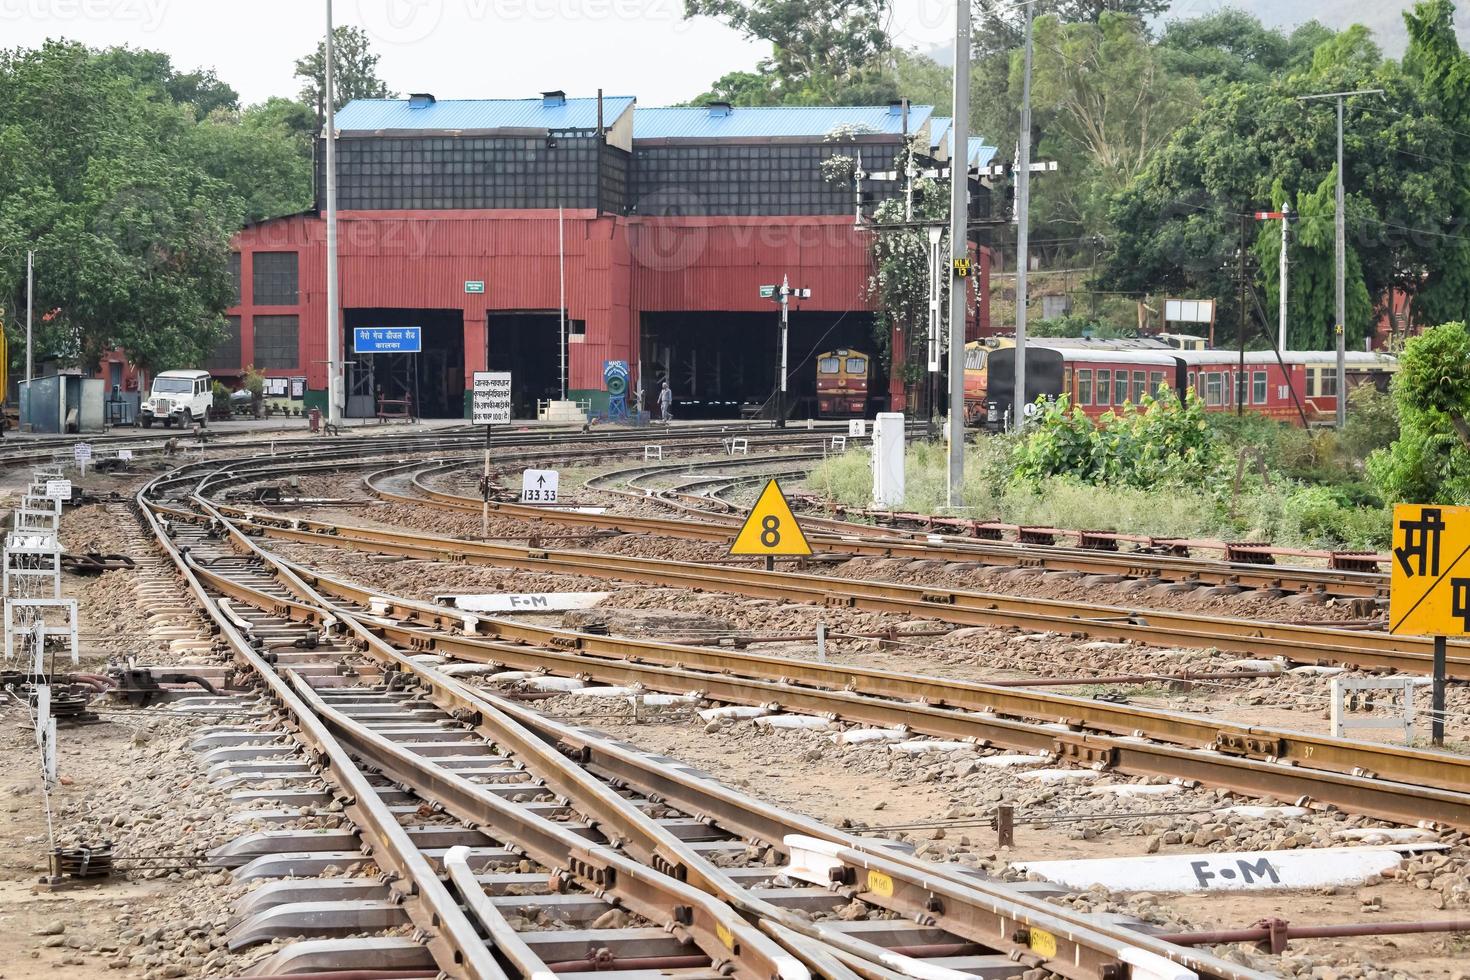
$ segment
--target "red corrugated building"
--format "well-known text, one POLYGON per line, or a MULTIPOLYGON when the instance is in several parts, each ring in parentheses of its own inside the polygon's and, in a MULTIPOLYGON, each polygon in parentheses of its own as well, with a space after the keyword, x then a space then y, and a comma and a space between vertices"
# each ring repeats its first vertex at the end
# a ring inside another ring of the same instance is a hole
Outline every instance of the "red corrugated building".
MULTIPOLYGON (((897 182, 834 183, 823 179, 822 161, 849 155, 864 172, 890 169, 906 135, 927 134, 928 107, 636 109, 631 98, 568 99, 551 92, 536 100, 449 102, 428 98, 353 102, 338 115, 339 256, 348 416, 372 415, 376 398, 414 393, 423 416, 463 417, 475 370, 513 371, 518 416, 532 415, 537 402, 560 396, 563 294, 569 396, 605 408, 604 366, 624 360, 651 400, 667 379, 686 415, 728 415, 765 401, 777 385, 779 307, 760 290, 785 279, 812 295, 791 302, 789 361, 792 415, 810 413, 814 354, 837 346, 872 350, 870 233, 856 223, 861 190, 885 197, 901 192, 897 182), (354 328, 421 326, 422 354, 364 354, 354 351, 354 328)), ((239 300, 229 311, 231 334, 206 367, 223 377, 252 364, 271 378, 305 377, 308 407, 326 404, 325 222, 316 211, 250 225, 237 235, 239 300)), ((988 302, 988 250, 977 249, 982 271, 972 305, 978 330, 988 302)))

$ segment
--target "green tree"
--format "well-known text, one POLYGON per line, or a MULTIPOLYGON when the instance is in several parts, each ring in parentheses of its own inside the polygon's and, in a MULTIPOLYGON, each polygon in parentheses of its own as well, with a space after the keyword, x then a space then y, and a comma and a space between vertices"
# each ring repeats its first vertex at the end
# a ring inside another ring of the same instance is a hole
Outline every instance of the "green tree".
POLYGON ((88 365, 112 346, 124 346, 134 361, 149 369, 185 366, 204 359, 223 334, 222 312, 232 297, 227 263, 230 237, 240 218, 239 202, 227 186, 201 169, 186 151, 190 129, 197 125, 193 110, 161 97, 152 85, 116 71, 107 56, 70 42, 51 41, 37 49, 0 52, 0 306, 23 308, 25 252, 33 248, 37 255, 38 347, 88 365))
POLYGON ((122 47, 100 51, 96 56, 102 71, 133 79, 140 85, 154 90, 158 96, 191 108, 196 118, 203 119, 218 110, 239 110, 238 93, 230 86, 221 81, 212 69, 200 69, 186 73, 176 72, 167 53, 122 47))
MULTIPOLYGON (((1470 58, 1459 46, 1453 20, 1455 6, 1448 0, 1426 0, 1404 15, 1410 39, 1404 62, 1406 72, 1420 84, 1427 100, 1447 128, 1439 151, 1462 162, 1470 150, 1470 58)), ((1414 299, 1413 319, 1420 324, 1470 319, 1470 240, 1462 223, 1451 217, 1470 215, 1470 185, 1460 169, 1458 179, 1443 187, 1444 196, 1440 222, 1445 234, 1437 239, 1439 253, 1423 266, 1423 282, 1414 299)))
POLYGON ((747 38, 771 43, 772 55, 760 62, 755 73, 739 72, 723 77, 714 88, 733 88, 741 104, 858 104, 895 96, 896 88, 882 61, 891 44, 885 29, 890 13, 890 0, 685 0, 685 17, 708 16, 723 22, 747 38), (769 76, 771 86, 763 93, 754 76, 769 76), (760 97, 764 102, 745 101, 760 97))
MULTIPOLYGON (((1297 219, 1291 224, 1295 239, 1290 242, 1290 288, 1288 292, 1288 348, 1299 350, 1325 350, 1335 348, 1336 298, 1335 193, 1336 179, 1335 168, 1314 191, 1300 193, 1292 206, 1297 219)), ((1357 250, 1349 243, 1346 256, 1347 323, 1357 328, 1349 333, 1347 346, 1360 348, 1374 311, 1357 250)), ((1259 231, 1254 247, 1265 280, 1267 309, 1277 310, 1279 302, 1280 231, 1277 222, 1266 222, 1259 231)), ((1367 202, 1357 197, 1348 202, 1348 212, 1362 218, 1373 213, 1367 202)), ((1278 210, 1285 200, 1279 183, 1273 188, 1272 205, 1278 210)))
POLYGON ((1277 75, 1301 71, 1307 68, 1317 47, 1332 37, 1333 32, 1315 20, 1298 26, 1290 35, 1264 26, 1256 16, 1235 8, 1225 8, 1196 18, 1173 20, 1166 25, 1159 42, 1159 52, 1170 71, 1178 75, 1216 82, 1264 82, 1277 75))
MULTIPOLYGON (((877 308, 872 335, 880 361, 911 388, 922 378, 927 355, 928 305, 930 273, 927 232, 909 227, 888 228, 884 226, 907 223, 904 199, 889 199, 877 205, 872 220, 874 232, 871 249, 874 269, 868 288, 877 308), (891 340, 895 331, 905 339, 906 359, 894 364, 891 340)), ((920 177, 914 181, 913 216, 915 221, 942 220, 948 215, 949 181, 920 177)), ((893 164, 898 171, 905 169, 907 152, 927 152, 928 146, 902 151, 893 164)), ((941 255, 949 255, 947 230, 941 238, 941 255)), ((942 318, 947 321, 948 300, 941 299, 942 318)))
MULTIPOLYGON (((1141 21, 1132 15, 1104 12, 1098 19, 1068 24, 1050 15, 1035 23, 1033 107, 1047 123, 1038 147, 1040 157, 1057 160, 1066 178, 1037 181, 1033 190, 1038 224, 1066 234, 1104 233, 1109 200, 1139 176, 1156 153, 1190 115, 1197 101, 1192 85, 1166 70, 1141 21)), ((1017 60, 1011 86, 1019 86, 1021 65, 1017 60)))
MULTIPOLYGON (((1023 5, 976 0, 972 4, 971 122, 972 131, 984 134, 994 145, 1005 147, 1016 143, 1021 89, 1014 67, 1023 46, 1025 9, 1023 5)), ((1105 13, 1125 15, 1141 20, 1163 13, 1170 5, 1170 0, 1038 0, 1032 4, 1035 18, 1053 17, 1061 24, 1097 23, 1105 13)), ((1037 128, 1044 132, 1044 120, 1036 119, 1037 128)))
MULTIPOLYGON (((375 99, 396 97, 376 74, 380 56, 372 51, 369 35, 363 29, 353 26, 342 26, 334 29, 334 108, 339 110, 353 99, 375 99)), ((295 62, 295 77, 303 81, 300 97, 304 103, 315 108, 319 123, 325 119, 325 87, 326 45, 323 39, 312 53, 295 62)))
POLYGON ((688 105, 700 106, 713 102, 726 102, 734 106, 766 106, 779 104, 780 98, 775 89, 775 79, 769 74, 761 72, 732 71, 716 80, 708 91, 688 101, 688 105))
MULTIPOLYGON (((1446 126, 1396 64, 1379 60, 1370 39, 1362 31, 1347 31, 1319 50, 1308 70, 1270 81, 1213 85, 1200 110, 1174 136, 1127 189, 1113 199, 1110 210, 1112 252, 1100 278, 1105 287, 1127 291, 1188 293, 1222 299, 1222 314, 1233 319, 1234 270, 1242 220, 1274 199, 1301 202, 1319 193, 1336 165, 1336 119, 1330 105, 1302 103, 1297 95, 1360 88, 1384 88, 1384 96, 1350 100, 1345 122, 1349 237, 1369 298, 1382 296, 1389 286, 1416 290, 1443 246, 1432 233, 1442 221, 1450 192, 1462 179, 1456 163, 1442 152, 1446 126), (1412 234, 1412 229, 1430 229, 1431 235, 1412 234)), ((1371 325, 1361 303, 1352 302, 1348 338, 1362 338, 1371 325)), ((1275 255, 1263 241, 1260 254, 1275 255)))
POLYGON ((311 145, 312 111, 305 105, 280 98, 239 113, 219 111, 189 132, 186 141, 190 154, 201 169, 229 186, 243 204, 242 218, 248 222, 303 211, 311 206, 313 185, 311 145))
POLYGON ((1464 322, 1455 321, 1431 328, 1407 343, 1392 388, 1399 418, 1400 436, 1389 449, 1372 453, 1367 467, 1387 502, 1470 504, 1470 392, 1470 334, 1464 322))

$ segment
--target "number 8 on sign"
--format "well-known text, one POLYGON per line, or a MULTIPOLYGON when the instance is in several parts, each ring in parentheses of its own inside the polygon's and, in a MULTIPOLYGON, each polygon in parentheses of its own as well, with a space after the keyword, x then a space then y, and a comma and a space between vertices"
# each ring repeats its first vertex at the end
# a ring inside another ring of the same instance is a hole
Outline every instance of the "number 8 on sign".
POLYGON ((730 551, 731 555, 778 556, 810 556, 812 550, 776 481, 772 480, 768 482, 737 535, 730 551))
POLYGON ((774 515, 768 515, 762 519, 762 533, 760 537, 761 546, 774 549, 780 545, 780 518, 774 515))

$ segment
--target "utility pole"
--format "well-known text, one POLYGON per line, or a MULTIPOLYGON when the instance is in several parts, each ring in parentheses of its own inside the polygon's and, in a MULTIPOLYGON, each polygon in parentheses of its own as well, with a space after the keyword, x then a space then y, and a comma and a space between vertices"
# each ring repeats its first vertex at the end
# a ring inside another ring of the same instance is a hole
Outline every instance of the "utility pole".
POLYGON ((789 275, 783 275, 783 281, 779 287, 771 285, 761 287, 760 297, 772 299, 780 304, 780 357, 779 380, 774 424, 776 428, 784 428, 786 424, 786 408, 788 384, 788 348, 789 304, 790 298, 811 299, 811 289, 806 287, 789 287, 789 275))
POLYGON ((564 209, 558 206, 559 273, 559 299, 561 400, 565 402, 568 398, 568 351, 566 285, 566 279, 564 223, 564 209))
POLYGON ((905 218, 906 222, 913 222, 913 182, 916 175, 916 170, 913 163, 913 155, 909 130, 909 116, 910 102, 905 97, 902 101, 902 120, 904 155, 905 218))
POLYGON ((944 265, 941 246, 943 231, 942 225, 931 225, 926 230, 928 245, 928 269, 929 273, 927 359, 929 399, 929 417, 931 426, 937 418, 942 361, 942 340, 943 320, 942 314, 943 282, 941 275, 944 265))
POLYGON ((1017 233, 1016 296, 1016 319, 1014 364, 1013 427, 1018 430, 1024 425, 1026 404, 1026 344, 1029 256, 1029 204, 1031 157, 1031 94, 1033 51, 1033 6, 1028 1, 1025 12, 1025 38, 1023 88, 1019 134, 1016 201, 1017 233))
MULTIPOLYGON (((34 251, 27 251, 27 291, 26 314, 26 346, 25 379, 29 383, 33 378, 33 296, 34 286, 33 263, 34 251)), ((6 366, 0 365, 1 370, 6 366)))
POLYGON ((964 368, 967 291, 967 280, 959 275, 962 268, 968 271, 969 87, 971 48, 970 0, 956 2, 953 91, 953 141, 950 165, 951 180, 950 241, 951 248, 949 385, 948 506, 963 506, 965 417, 964 406, 964 368))
POLYGON ((325 150, 327 279, 326 288, 327 321, 328 423, 335 427, 342 423, 341 389, 343 365, 338 268, 338 228, 336 194, 335 141, 334 34, 332 0, 326 0, 327 29, 325 55, 324 97, 325 119, 325 150))
POLYGON ((1289 237, 1290 203, 1285 201, 1282 208, 1281 225, 1281 238, 1279 272, 1279 333, 1278 350, 1287 350, 1289 267, 1289 237))
POLYGON ((783 275, 783 281, 779 292, 781 312, 781 336, 780 381, 775 428, 784 428, 786 423, 786 404, 787 396, 789 304, 789 276, 783 275))
POLYGON ((1374 89, 1331 93, 1298 97, 1299 101, 1307 101, 1331 99, 1336 100, 1337 118, 1336 212, 1335 240, 1336 276, 1336 313, 1335 332, 1337 359, 1336 382, 1336 424, 1339 429, 1344 427, 1346 418, 1345 326, 1346 314, 1345 283, 1345 212, 1343 140, 1345 98, 1358 95, 1383 94, 1383 90, 1374 89))
POLYGON ((1281 220, 1281 250, 1279 258, 1279 334, 1276 350, 1280 351, 1287 349, 1288 291, 1288 259, 1290 207, 1289 203, 1284 203, 1281 211, 1262 211, 1254 213, 1257 221, 1281 220))
POLYGON ((1238 368, 1234 384, 1234 397, 1237 417, 1243 417, 1246 388, 1245 381, 1245 345, 1247 316, 1246 309, 1246 219, 1243 215, 1240 222, 1240 238, 1238 250, 1238 302, 1239 306, 1238 347, 1238 368))

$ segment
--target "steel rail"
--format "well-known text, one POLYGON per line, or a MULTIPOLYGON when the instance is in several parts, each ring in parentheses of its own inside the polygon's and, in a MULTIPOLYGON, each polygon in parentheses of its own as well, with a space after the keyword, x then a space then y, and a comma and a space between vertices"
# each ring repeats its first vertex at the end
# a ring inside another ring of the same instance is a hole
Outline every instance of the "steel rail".
MULTIPOLYGON (((906 532, 817 517, 801 518, 804 528, 821 527, 826 533, 807 531, 807 537, 814 547, 869 556, 987 563, 1042 570, 1205 583, 1218 586, 1324 592, 1350 597, 1377 598, 1386 593, 1386 577, 1376 573, 1358 573, 1290 566, 1267 566, 1137 553, 1113 554, 1084 549, 1014 543, 941 540, 938 534, 913 535, 906 532)), ((739 519, 708 511, 698 520, 557 511, 517 504, 491 502, 491 510, 504 516, 552 521, 631 533, 654 534, 723 543, 731 540, 730 526, 738 526, 739 519)), ((422 479, 464 468, 464 464, 450 463, 424 468, 411 482, 423 499, 382 488, 369 473, 366 487, 380 498, 459 510, 480 510, 482 501, 430 487, 422 479)), ((601 492, 621 493, 633 499, 660 499, 598 486, 601 492)), ((642 472, 637 467, 622 474, 642 472)))
MULTIPOLYGON (((1174 969, 1165 958, 1140 948, 1131 938, 1125 944, 1028 909, 1018 910, 1006 902, 999 913, 990 899, 982 929, 973 913, 954 920, 961 935, 1007 949, 1026 965, 1049 965, 1066 977, 1117 977, 1131 967, 1139 977, 1188 977, 1194 974, 1174 969)), ((436 693, 442 709, 471 709, 482 735, 522 758, 539 755, 542 764, 562 757, 491 704, 430 667, 415 663, 374 637, 342 609, 323 610, 323 598, 290 569, 230 527, 230 538, 239 548, 268 562, 289 589, 307 600, 303 607, 346 626, 366 642, 373 657, 411 674, 436 693), (460 695, 444 703, 448 689, 460 695)), ((671 836, 655 830, 618 796, 573 766, 550 767, 533 767, 539 774, 552 773, 552 785, 606 831, 611 826, 627 836, 646 861, 680 879, 690 878, 725 899, 740 892, 726 876, 671 836)), ((523 840, 503 831, 504 820, 486 819, 485 807, 515 821, 514 809, 454 774, 439 771, 431 764, 335 713, 298 678, 293 676, 299 694, 362 756, 390 777, 443 804, 460 818, 503 828, 501 837, 523 840), (483 797, 470 806, 462 797, 467 793, 483 797)), ((793 931, 835 949, 836 963, 827 965, 828 976, 845 977, 849 971, 834 972, 843 963, 859 959, 875 965, 861 972, 872 980, 887 980, 887 967, 902 967, 903 974, 941 980, 963 980, 964 975, 915 964, 905 966, 905 957, 815 925, 763 902, 745 901, 742 907, 763 926, 783 925, 776 937, 793 931)), ((888 888, 874 891, 871 873, 861 891, 881 907, 898 907, 944 929, 954 915, 945 913, 943 901, 959 899, 956 908, 974 906, 974 899, 955 886, 935 885, 930 871, 916 878, 905 868, 888 877, 888 888)), ((559 852, 582 847, 577 837, 531 847, 532 856, 551 867, 559 852)), ((234 587, 229 592, 273 613, 281 612, 279 598, 245 587, 234 587)), ((715 934, 735 953, 743 947, 736 926, 715 934)), ((601 885, 639 874, 637 865, 595 879, 601 885)), ((818 966, 827 960, 799 942, 792 949, 818 966)), ((1235 976, 1240 972, 1232 966, 1208 976, 1235 976)), ((197 498, 195 503, 224 521, 207 503, 197 498)), ((218 589, 220 575, 206 571, 218 589)), ((653 909, 645 901, 642 913, 649 916, 653 909)))
MULTIPOLYGON (((221 506, 221 510, 264 534, 303 543, 428 560, 485 565, 637 582, 827 606, 864 609, 969 626, 1005 626, 1116 641, 1130 640, 1153 646, 1211 649, 1256 657, 1278 656, 1299 664, 1334 664, 1427 673, 1434 659, 1430 639, 1218 617, 1171 610, 1145 610, 927 586, 728 566, 712 568, 674 561, 602 553, 524 547, 302 519, 286 519, 237 507, 221 506)), ((1459 680, 1470 679, 1470 657, 1454 656, 1447 659, 1448 677, 1459 680)))
POLYGON ((1463 791, 1470 786, 1470 757, 1439 751, 1344 739, 1232 722, 1224 719, 1121 704, 1043 691, 715 648, 589 634, 482 616, 467 616, 447 608, 395 597, 316 572, 308 572, 288 560, 285 564, 334 595, 367 608, 377 604, 388 617, 445 632, 450 643, 495 642, 497 651, 530 647, 633 664, 668 665, 716 675, 750 678, 805 688, 820 688, 943 708, 1049 722, 1123 736, 1133 736, 1301 767, 1354 775, 1368 774, 1402 784, 1463 791))
MULTIPOLYGON (((699 691, 731 703, 779 705, 881 726, 905 724, 916 731, 952 738, 971 738, 1022 749, 1051 751, 1076 762, 1114 767, 1135 774, 1194 779, 1250 795, 1315 800, 1401 823, 1436 823, 1470 829, 1470 794, 1459 791, 1469 784, 1470 759, 1447 754, 1222 723, 1174 713, 1151 711, 1044 693, 704 648, 587 635, 462 615, 448 609, 385 596, 289 564, 304 580, 369 607, 374 606, 440 630, 472 628, 500 635, 500 641, 428 632, 376 617, 373 630, 401 647, 434 651, 470 661, 594 676, 612 683, 639 683, 656 690, 699 691), (1012 720, 1001 715, 1040 717, 1067 723, 1169 739, 1177 745, 1140 743, 1133 738, 1083 732, 1058 732, 1055 727, 1012 720)), ((311 619, 315 614, 309 605, 280 604, 279 615, 311 619)))
POLYGON ((288 685, 250 645, 229 616, 225 615, 204 589, 197 565, 173 545, 146 503, 152 481, 137 493, 140 509, 154 536, 187 583, 197 603, 210 616, 237 660, 250 668, 288 719, 293 733, 308 747, 324 779, 335 785, 345 815, 358 830, 375 862, 390 874, 389 891, 400 901, 445 976, 470 980, 503 980, 507 978, 456 901, 338 741, 288 685))
MULTIPOLYGON (((794 816, 781 836, 770 836, 771 827, 763 824, 760 839, 782 842, 794 832, 811 831, 853 853, 832 858, 851 871, 840 880, 816 882, 845 888, 844 894, 912 916, 991 947, 1007 949, 1026 966, 1043 965, 1064 976, 1107 978, 1125 975, 1161 977, 1186 976, 1164 964, 1171 959, 1212 977, 1259 976, 1238 966, 1210 957, 1197 957, 1124 930, 1123 940, 981 891, 975 882, 952 873, 912 859, 862 852, 859 840, 794 816)), ((304 601, 284 610, 276 598, 241 585, 231 591, 278 614, 330 616, 358 637, 375 660, 415 676, 439 708, 470 720, 483 736, 523 759, 534 756, 541 765, 532 768, 605 831, 621 832, 640 858, 740 906, 758 922, 780 924, 781 929, 766 928, 779 938, 787 929, 836 948, 848 964, 854 957, 885 960, 889 966, 902 959, 789 915, 763 902, 739 898, 740 890, 718 869, 638 814, 619 796, 575 766, 551 766, 566 746, 533 733, 526 722, 536 716, 499 699, 489 697, 429 666, 411 661, 339 605, 324 610, 325 599, 307 576, 230 527, 231 540, 242 550, 265 562, 304 601)), ((407 753, 379 737, 380 746, 370 757, 393 777, 448 805, 460 818, 492 823, 470 806, 457 811, 453 792, 445 792, 439 778, 425 780, 422 772, 405 771, 407 753)), ((724 791, 744 804, 731 823, 738 827, 763 823, 764 804, 724 791)), ((357 746, 373 736, 350 731, 346 720, 328 715, 328 721, 343 728, 342 737, 357 746)), ((903 971, 910 976, 925 975, 911 967, 903 971)), ((304 699, 317 701, 308 690, 300 691, 304 699)))
MULTIPOLYGON (((280 599, 250 589, 220 588, 224 577, 174 550, 163 529, 154 522, 152 527, 228 635, 239 659, 267 684, 291 717, 312 732, 309 744, 329 757, 350 798, 345 812, 356 824, 361 815, 376 857, 381 847, 394 846, 393 860, 382 861, 390 871, 402 869, 406 880, 432 880, 431 897, 448 898, 446 890, 403 830, 344 752, 344 746, 375 768, 474 825, 492 826, 502 840, 513 841, 539 862, 596 893, 613 894, 637 914, 654 921, 667 922, 671 934, 691 941, 709 955, 716 971, 729 962, 735 975, 749 980, 808 980, 808 971, 770 939, 718 901, 660 870, 659 861, 648 868, 605 846, 591 844, 551 820, 525 812, 456 773, 417 756, 330 708, 298 674, 286 671, 294 696, 271 666, 258 656, 237 630, 233 619, 208 600, 201 583, 269 610, 280 599)), ((505 978, 481 941, 475 944, 480 953, 466 957, 462 935, 450 951, 452 965, 488 963, 494 973, 445 968, 446 975, 501 980, 505 978)), ((437 902, 422 927, 431 938, 434 929, 451 928, 437 902)), ((420 674, 427 670, 396 654, 392 658, 399 669, 420 674)), ((542 761, 554 760, 559 768, 571 765, 552 752, 542 751, 542 761)), ((543 744, 526 731, 522 741, 539 749, 543 744)), ((833 980, 857 980, 848 970, 831 975, 833 980)), ((505 730, 486 735, 502 745, 505 730)), ((694 852, 664 833, 680 852, 694 852)), ((441 950, 434 950, 436 962, 445 965, 441 950)), ((321 609, 323 626, 332 615, 321 609)), ((939 980, 964 980, 957 973, 939 980)), ((460 911, 450 898, 448 908, 460 911)))
POLYGON ((562 879, 563 887, 573 879, 592 891, 616 895, 621 904, 643 918, 663 924, 674 937, 691 942, 709 957, 717 973, 726 964, 743 980, 808 980, 806 968, 720 901, 654 866, 643 865, 616 850, 616 832, 626 824, 598 824, 599 829, 614 836, 608 845, 591 843, 554 821, 507 802, 466 777, 411 752, 334 709, 299 676, 287 670, 297 694, 352 753, 423 798, 436 802, 457 819, 489 829, 496 838, 511 842, 562 879))

